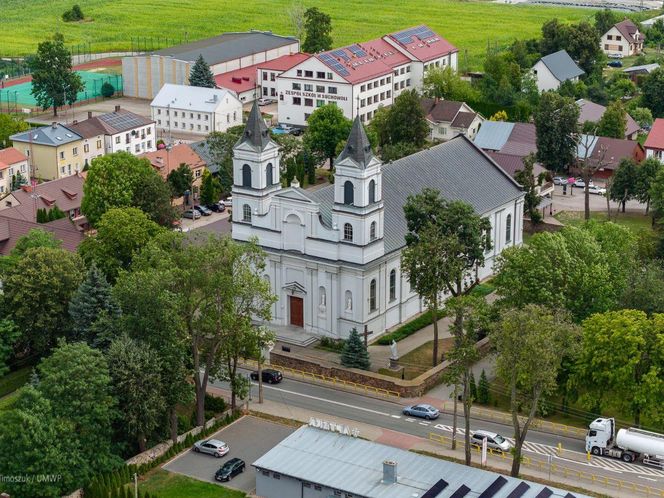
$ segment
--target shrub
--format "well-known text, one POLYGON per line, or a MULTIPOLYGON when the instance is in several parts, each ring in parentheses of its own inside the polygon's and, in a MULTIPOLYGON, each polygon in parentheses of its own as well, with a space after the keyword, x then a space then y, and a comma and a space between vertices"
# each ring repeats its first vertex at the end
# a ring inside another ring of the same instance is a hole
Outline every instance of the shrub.
POLYGON ((485 405, 489 404, 490 400, 489 383, 484 369, 482 370, 477 390, 477 399, 479 403, 485 405))
POLYGON ((109 82, 104 82, 102 86, 100 91, 102 96, 105 98, 109 98, 114 95, 115 91, 115 89, 113 85, 109 82))
POLYGON ((191 423, 191 419, 185 415, 178 415, 177 418, 178 433, 183 433, 187 432, 192 428, 191 423))
MULTIPOLYGON (((380 337, 375 343, 379 345, 390 345, 393 340, 397 342, 411 335, 432 323, 431 316, 431 312, 427 311, 418 317, 405 324, 393 331, 380 337)), ((438 315, 438 319, 444 317, 444 311, 439 310, 438 315)))
POLYGON ((215 413, 223 413, 226 408, 226 403, 224 399, 220 397, 213 396, 206 393, 204 403, 206 411, 208 410, 215 413))
POLYGON ((323 336, 320 340, 319 346, 324 349, 326 349, 335 352, 340 352, 344 349, 345 341, 340 339, 335 339, 323 336))
POLYGON ((73 22, 80 21, 84 19, 84 15, 79 5, 75 4, 71 9, 64 12, 62 16, 63 21, 68 22, 73 22))

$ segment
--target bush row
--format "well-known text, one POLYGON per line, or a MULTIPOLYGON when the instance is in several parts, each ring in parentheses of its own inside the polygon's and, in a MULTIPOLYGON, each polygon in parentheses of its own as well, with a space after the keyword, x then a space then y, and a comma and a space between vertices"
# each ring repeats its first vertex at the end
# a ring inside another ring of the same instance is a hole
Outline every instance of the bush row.
MULTIPOLYGON (((384 335, 375 342, 380 345, 390 345, 394 339, 396 343, 432 323, 431 312, 427 311, 418 317, 403 325, 397 329, 389 333, 384 335)), ((444 317, 444 311, 439 310, 437 314, 438 319, 444 317)))

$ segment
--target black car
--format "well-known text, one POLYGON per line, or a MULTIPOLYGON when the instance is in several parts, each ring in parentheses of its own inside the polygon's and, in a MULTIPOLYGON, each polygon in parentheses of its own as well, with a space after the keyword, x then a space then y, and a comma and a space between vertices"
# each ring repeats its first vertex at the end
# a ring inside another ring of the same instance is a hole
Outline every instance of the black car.
POLYGON ((619 68, 623 66, 622 62, 618 60, 613 60, 608 63, 608 66, 616 68, 619 68))
POLYGON ((299 136, 303 134, 304 130, 301 128, 293 128, 290 132, 291 135, 295 136, 299 136))
POLYGON ((198 205, 197 205, 193 208, 197 211, 202 215, 205 216, 210 216, 212 213, 213 212, 204 206, 198 205))
POLYGON ((229 481, 235 476, 245 471, 245 462, 238 458, 232 458, 223 465, 215 474, 215 479, 218 481, 229 481))
POLYGON ((225 205, 220 203, 215 203, 205 206, 210 210, 214 212, 220 213, 225 211, 225 205))
MULTIPOLYGON (((273 369, 266 369, 262 371, 262 381, 270 384, 274 384, 278 383, 282 381, 283 377, 281 372, 273 369)), ((258 373, 259 372, 255 371, 250 374, 252 380, 257 381, 258 379, 258 373)))

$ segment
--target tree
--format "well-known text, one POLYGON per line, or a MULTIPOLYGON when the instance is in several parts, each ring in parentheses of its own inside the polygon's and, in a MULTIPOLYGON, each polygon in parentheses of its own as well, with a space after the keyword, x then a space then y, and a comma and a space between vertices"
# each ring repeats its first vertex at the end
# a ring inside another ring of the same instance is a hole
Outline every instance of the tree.
POLYGON ((628 284, 625 289, 621 301, 622 304, 625 309, 641 310, 651 317, 654 313, 664 313, 664 270, 661 261, 652 261, 642 265, 634 266, 633 271, 630 272, 628 284))
POLYGON ((646 204, 646 215, 649 213, 651 197, 651 189, 662 167, 662 163, 653 157, 650 157, 643 161, 636 169, 636 174, 635 197, 640 202, 646 204))
POLYGON ((121 412, 123 432, 132 440, 137 442, 139 451, 145 451, 147 439, 159 426, 163 419, 163 411, 165 407, 165 402, 161 386, 162 380, 160 375, 161 363, 157 353, 149 345, 139 342, 124 335, 113 341, 108 349, 108 359, 112 384, 112 391, 122 408, 121 412))
POLYGON ((578 152, 577 159, 577 168, 581 175, 585 183, 584 192, 584 220, 590 220, 590 193, 589 189, 590 183, 595 172, 604 168, 607 164, 606 154, 607 150, 604 146, 596 147, 592 147, 596 134, 594 131, 592 134, 576 135, 578 152))
POLYGON ((613 77, 607 88, 608 96, 613 100, 620 100, 631 97, 636 93, 636 86, 632 80, 628 76, 623 73, 613 77))
POLYGON ((462 80, 459 74, 449 66, 443 67, 431 67, 425 71, 423 82, 423 91, 426 96, 432 98, 440 98, 449 100, 464 101, 473 101, 477 100, 479 96, 477 91, 467 82, 462 80))
POLYGON ((191 70, 189 81, 190 86, 209 88, 216 88, 216 84, 213 73, 201 54, 200 53, 191 70))
POLYGON ((205 169, 202 176, 200 200, 203 205, 210 205, 219 201, 222 194, 222 186, 220 180, 212 175, 209 170, 205 169))
POLYGON ((111 292, 112 290, 105 277, 93 261, 90 265, 85 279, 73 295, 69 303, 69 313, 72 324, 72 338, 77 341, 83 341, 97 347, 96 338, 92 336, 91 331, 94 323, 102 316, 116 317, 119 313, 119 309, 113 300, 111 292))
POLYGON ((13 116, 9 114, 0 113, 0 149, 11 146, 10 136, 29 129, 29 125, 22 118, 13 116))
POLYGON ((477 390, 477 399, 480 404, 487 405, 490 400, 490 386, 484 368, 481 373, 479 382, 477 390))
POLYGON ((172 193, 170 188, 157 172, 153 172, 141 178, 136 186, 132 200, 131 205, 139 209, 147 215, 149 219, 163 227, 172 228, 174 223, 179 217, 171 202, 171 197, 172 193))
POLYGON ((341 108, 335 105, 329 104, 318 108, 312 113, 308 120, 308 127, 304 135, 304 142, 307 147, 313 151, 319 153, 324 157, 328 158, 330 162, 330 170, 333 166, 333 162, 336 152, 338 144, 345 141, 348 137, 353 123, 345 117, 341 108))
POLYGON ((642 94, 641 101, 643 106, 649 109, 654 117, 664 117, 664 69, 658 68, 645 77, 641 86, 642 94))
POLYGON ((191 190, 194 179, 192 171, 187 164, 181 163, 178 168, 168 173, 167 177, 167 181, 171 188, 173 197, 178 198, 184 196, 186 191, 191 190))
POLYGON ((524 202, 524 213, 530 218, 531 222, 535 224, 541 221, 542 216, 538 208, 541 201, 541 197, 538 193, 537 187, 541 186, 542 182, 542 178, 535 178, 534 169, 535 158, 534 154, 530 154, 523 159, 523 169, 515 172, 514 178, 522 187, 525 193, 524 202))
POLYGON ((351 368, 357 368, 365 370, 369 370, 370 366, 370 361, 367 349, 356 328, 355 327, 351 329, 349 336, 346 340, 341 355, 341 364, 346 367, 351 368))
POLYGON ((8 361, 13 355, 15 345, 20 336, 20 332, 17 326, 11 320, 5 319, 0 319, 0 377, 4 376, 9 370, 7 363, 8 361))
POLYGON ((557 376, 564 356, 574 348, 577 331, 564 314, 551 311, 543 307, 535 305, 529 305, 521 309, 508 309, 502 312, 499 320, 491 334, 491 340, 497 352, 496 365, 496 374, 504 383, 510 395, 510 404, 515 444, 511 473, 512 477, 518 477, 522 456, 522 448, 539 403, 548 395, 555 391, 557 376), (527 410, 526 420, 522 422, 519 416, 521 409, 527 410))
POLYGON ((27 184, 28 180, 22 175, 20 171, 13 175, 12 174, 11 183, 11 190, 13 191, 17 190, 22 186, 27 184))
POLYGON ((637 123, 641 128, 646 128, 651 126, 653 122, 653 116, 650 109, 643 107, 636 107, 630 111, 630 114, 637 123))
POLYGON ((387 143, 393 144, 406 143, 412 144, 418 147, 422 146, 429 134, 429 128, 427 124, 425 115, 420 102, 420 97, 416 90, 406 90, 396 97, 392 106, 389 107, 387 117, 387 136, 389 137, 387 143))
POLYGON ((304 12, 304 23, 305 39, 302 45, 302 51, 308 53, 313 54, 331 49, 332 45, 332 39, 331 35, 332 27, 330 16, 322 12, 317 7, 311 7, 304 12))
POLYGON ((86 238, 80 245, 78 251, 87 265, 95 264, 103 273, 109 283, 114 283, 120 271, 129 269, 136 253, 146 245, 149 241, 163 230, 159 225, 148 219, 147 215, 137 208, 113 208, 103 214, 97 228, 96 236, 86 238))
POLYGON ((618 100, 613 102, 609 105, 599 121, 597 133, 598 135, 612 138, 624 139, 627 125, 627 113, 622 103, 618 100))
POLYGON ((649 319, 644 311, 620 310, 593 315, 583 322, 583 337, 572 381, 581 389, 580 401, 586 407, 599 413, 608 406, 631 413, 635 424, 639 426, 642 414, 653 414, 659 411, 657 404, 649 395, 652 391, 652 384, 664 368, 664 348, 661 343, 664 338, 664 315, 655 315, 649 319))
POLYGON ((57 108, 67 103, 71 105, 76 101, 78 92, 83 91, 84 86, 80 76, 72 70, 71 54, 64 45, 64 37, 57 32, 53 37, 53 41, 49 40, 39 43, 35 56, 29 59, 29 65, 32 75, 32 93, 38 105, 45 110, 53 106, 53 115, 57 117, 57 108))
POLYGON ((47 352, 55 345, 56 339, 67 334, 69 329, 68 302, 84 278, 83 263, 79 256, 64 250, 47 247, 38 247, 27 250, 17 262, 3 274, 3 287, 2 306, 7 318, 13 320, 22 332, 20 344, 32 354, 41 355, 47 352))
POLYGON ((102 85, 100 90, 101 94, 104 98, 109 98, 113 96, 115 92, 115 88, 114 87, 110 82, 106 81, 102 85))
POLYGON ((571 98, 563 97, 554 92, 544 92, 541 97, 539 105, 534 116, 537 134, 537 158, 548 169, 552 171, 563 172, 572 164, 576 155, 576 137, 578 125, 579 108, 571 98))
POLYGON ((633 159, 629 158, 622 158, 618 167, 614 172, 612 176, 611 188, 607 191, 607 195, 610 199, 615 201, 622 205, 622 211, 625 212, 625 205, 627 201, 635 197, 637 192, 637 167, 633 159))
POLYGON ((600 37, 606 33, 614 25, 618 22, 618 18, 611 9, 606 8, 595 12, 594 18, 594 22, 595 26, 597 32, 600 37))
POLYGON ((15 246, 11 251, 10 255, 17 258, 22 257, 30 249, 40 247, 47 247, 57 249, 61 247, 62 241, 55 238, 54 234, 39 228, 32 228, 29 232, 18 239, 15 246))
POLYGON ((83 13, 79 5, 75 4, 72 9, 68 10, 63 13, 62 18, 64 22, 71 22, 80 21, 84 19, 83 13))
POLYGON ((492 115, 489 119, 491 121, 501 121, 503 122, 508 120, 508 116, 506 112, 507 111, 502 110, 498 111, 492 115))
POLYGON ((230 192, 233 184, 233 148, 241 136, 244 130, 244 126, 240 125, 227 129, 225 133, 217 132, 213 132, 208 135, 205 143, 209 151, 214 164, 218 166, 218 171, 217 175, 221 183, 223 192, 230 192))
POLYGON ((567 44, 568 30, 567 26, 563 25, 557 19, 553 19, 542 24, 542 37, 540 41, 540 51, 542 56, 544 56, 558 51, 565 48, 567 44))
POLYGON ((109 209, 119 207, 128 207, 132 205, 136 191, 146 177, 159 174, 152 167, 147 159, 142 159, 125 152, 118 152, 93 159, 83 187, 84 196, 81 204, 81 208, 91 226, 96 226, 104 213, 109 209))
POLYGON ((576 61, 579 67, 585 71, 586 75, 590 76, 597 73, 601 74, 604 58, 603 52, 601 50, 601 36, 591 24, 585 21, 583 21, 575 25, 572 25, 567 28, 567 40, 565 48, 572 59, 576 61))
POLYGON ((301 0, 294 0, 286 10, 290 25, 294 35, 298 40, 302 40, 305 34, 305 16, 306 8, 301 0))

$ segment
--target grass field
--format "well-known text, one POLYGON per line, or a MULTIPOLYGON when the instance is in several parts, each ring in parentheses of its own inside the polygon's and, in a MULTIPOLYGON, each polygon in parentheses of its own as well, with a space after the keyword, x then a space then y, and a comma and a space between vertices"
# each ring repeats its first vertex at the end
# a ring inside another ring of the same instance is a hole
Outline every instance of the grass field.
MULTIPOLYGON (((616 216, 612 215, 611 221, 624 226, 635 232, 643 230, 651 230, 652 218, 641 213, 620 213, 616 216)), ((583 212, 574 212, 562 211, 553 216, 565 225, 577 225, 584 222, 583 216, 583 212)), ((591 219, 602 221, 607 221, 606 212, 591 212, 591 219)))
MULTIPOLYGON (((404 367, 404 379, 409 380, 415 378, 431 368, 433 351, 433 340, 424 344, 404 355, 400 357, 399 364, 404 367)), ((452 348, 453 342, 452 337, 438 340, 438 353, 439 355, 448 351, 452 348)), ((379 370, 379 373, 395 377, 401 377, 401 371, 394 371, 384 368, 379 370)))
MULTIPOLYGON (((3 0, 0 40, 0 56, 26 55, 35 51, 38 42, 48 37, 56 30, 64 34, 67 44, 90 43, 94 52, 131 49, 131 37, 164 37, 198 39, 229 31, 253 29, 269 30, 281 34, 292 34, 286 10, 293 0, 256 0, 252 2, 239 2, 231 0, 116 0, 83 0, 80 4, 88 21, 77 23, 63 23, 61 14, 71 7, 71 0, 33 0, 26 6, 25 0, 3 0)), ((307 0, 306 6, 317 6, 332 16, 334 45, 338 46, 377 37, 385 33, 425 23, 459 48, 461 66, 467 48, 469 64, 476 66, 489 43, 507 44, 516 38, 526 38, 538 35, 543 22, 554 17, 564 21, 576 21, 593 16, 593 10, 533 5, 504 5, 472 0, 435 0, 428 2, 413 0, 307 0)))
POLYGON ((214 484, 200 481, 178 474, 168 472, 161 469, 158 469, 144 476, 139 479, 139 490, 142 492, 148 492, 161 498, 179 498, 184 497, 211 498, 242 498, 246 496, 245 493, 227 488, 214 484))

